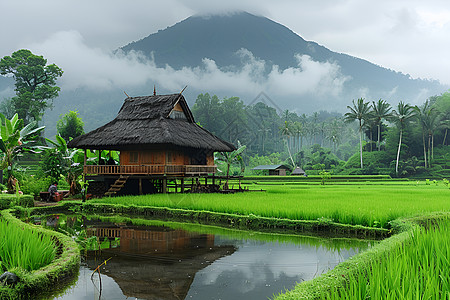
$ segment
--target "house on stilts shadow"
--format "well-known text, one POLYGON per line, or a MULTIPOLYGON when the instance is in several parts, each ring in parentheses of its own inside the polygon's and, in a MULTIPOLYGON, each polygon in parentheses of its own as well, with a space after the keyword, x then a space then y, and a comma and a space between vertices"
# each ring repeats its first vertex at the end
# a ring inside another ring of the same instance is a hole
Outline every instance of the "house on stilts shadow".
POLYGON ((214 186, 215 175, 217 168, 214 163, 214 152, 228 152, 236 149, 233 145, 219 138, 196 124, 192 114, 185 99, 182 94, 172 94, 135 97, 127 97, 116 118, 105 125, 74 139, 68 143, 68 147, 84 149, 103 151, 120 151, 120 163, 112 165, 87 165, 85 153, 84 173, 87 179, 92 180, 89 185, 89 193, 100 195, 141 194, 161 192, 165 193, 170 189, 183 192, 187 189, 194 189, 202 179, 206 185, 209 180, 214 186))

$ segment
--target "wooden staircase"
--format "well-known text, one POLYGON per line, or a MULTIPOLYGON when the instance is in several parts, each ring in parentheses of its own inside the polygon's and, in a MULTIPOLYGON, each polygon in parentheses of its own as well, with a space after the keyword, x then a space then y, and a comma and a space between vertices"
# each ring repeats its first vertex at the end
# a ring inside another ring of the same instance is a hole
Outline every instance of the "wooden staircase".
POLYGON ((120 177, 116 180, 114 184, 111 185, 109 189, 104 195, 107 196, 113 196, 123 188, 129 177, 129 176, 120 175, 120 177))

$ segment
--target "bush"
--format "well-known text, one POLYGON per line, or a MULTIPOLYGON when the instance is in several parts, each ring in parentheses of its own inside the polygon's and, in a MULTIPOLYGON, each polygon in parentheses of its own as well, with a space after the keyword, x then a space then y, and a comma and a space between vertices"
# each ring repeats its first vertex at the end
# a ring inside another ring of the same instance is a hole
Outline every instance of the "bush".
MULTIPOLYGON (((372 165, 376 168, 385 167, 389 167, 389 163, 396 157, 392 158, 384 151, 375 151, 373 152, 363 152, 363 165, 364 167, 368 167, 372 165)), ((358 152, 351 157, 350 158, 345 165, 346 168, 360 168, 360 153, 358 152)))
POLYGON ((29 194, 34 196, 38 196, 41 191, 47 191, 49 186, 52 182, 52 178, 50 177, 41 178, 35 177, 31 177, 31 176, 26 179, 25 178, 22 184, 21 189, 24 194, 29 194))
POLYGON ((7 209, 14 206, 31 207, 35 206, 34 205, 34 197, 31 195, 22 195, 18 197, 14 194, 0 194, 0 210, 7 209))
POLYGON ((16 198, 15 206, 16 205, 18 205, 24 207, 34 207, 34 196, 32 195, 23 195, 18 198, 18 199, 16 198))

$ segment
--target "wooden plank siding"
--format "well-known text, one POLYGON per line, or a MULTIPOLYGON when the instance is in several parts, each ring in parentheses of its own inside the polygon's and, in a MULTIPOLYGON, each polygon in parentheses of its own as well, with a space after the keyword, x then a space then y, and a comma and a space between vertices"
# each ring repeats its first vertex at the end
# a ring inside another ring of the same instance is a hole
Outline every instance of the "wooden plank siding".
POLYGON ((202 165, 204 164, 210 166, 214 166, 214 156, 212 151, 198 155, 193 154, 192 156, 198 156, 195 158, 191 157, 190 155, 184 152, 177 150, 143 150, 139 151, 120 151, 120 164, 123 165, 202 165), (199 163, 198 158, 203 159, 203 163, 199 163))
POLYGON ((217 169, 216 165, 211 166, 201 165, 84 165, 84 173, 91 175, 118 175, 122 174, 131 175, 183 175, 202 174, 215 173, 217 169))

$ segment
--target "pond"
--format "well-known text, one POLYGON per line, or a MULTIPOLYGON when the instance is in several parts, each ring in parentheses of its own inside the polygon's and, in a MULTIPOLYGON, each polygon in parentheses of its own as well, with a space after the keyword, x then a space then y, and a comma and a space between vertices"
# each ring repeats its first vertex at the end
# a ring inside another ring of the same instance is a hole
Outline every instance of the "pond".
POLYGON ((57 293, 58 296, 45 296, 50 299, 72 300, 77 299, 249 299, 266 299, 287 289, 292 289, 296 283, 316 277, 357 253, 368 248, 374 242, 348 239, 334 239, 240 231, 208 226, 157 221, 141 220, 139 226, 134 222, 106 218, 54 215, 41 218, 35 218, 35 222, 68 233, 85 242, 90 250, 85 251, 78 277, 73 285, 57 293), (100 264, 99 272, 93 273, 100 264))

